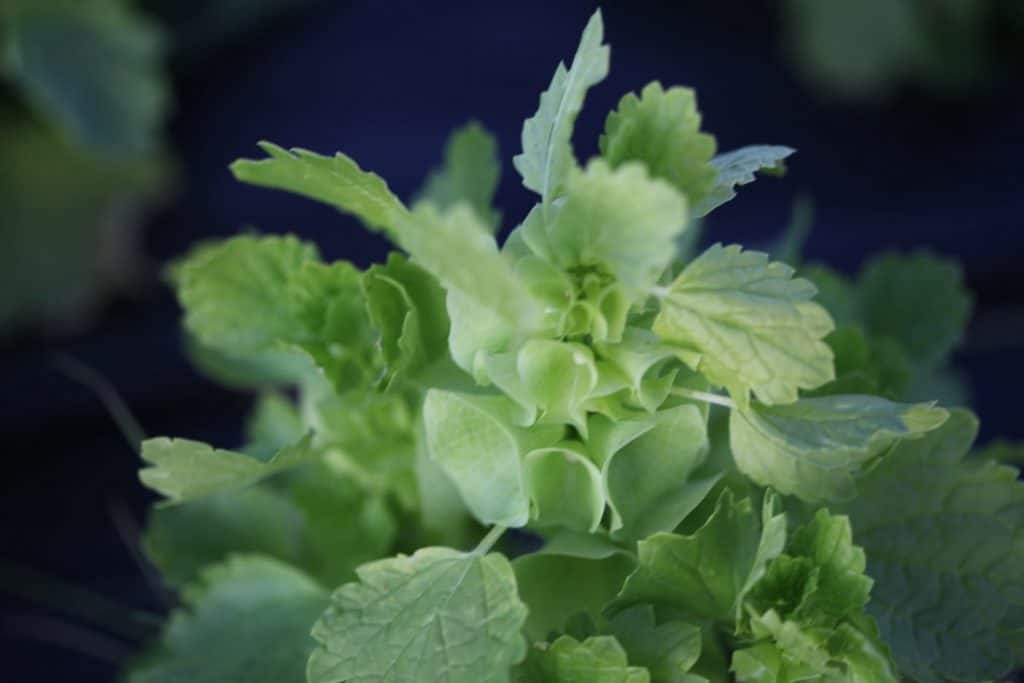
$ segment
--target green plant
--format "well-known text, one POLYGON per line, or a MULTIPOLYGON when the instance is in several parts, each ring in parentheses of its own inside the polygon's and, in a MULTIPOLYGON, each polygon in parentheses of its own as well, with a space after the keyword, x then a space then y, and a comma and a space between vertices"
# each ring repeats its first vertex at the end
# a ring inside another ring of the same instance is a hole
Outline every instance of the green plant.
POLYGON ((978 425, 971 413, 916 400, 942 377, 971 308, 956 267, 930 254, 884 256, 854 283, 820 266, 804 269, 819 287, 765 254, 716 244, 694 258, 689 252, 696 220, 730 199, 758 171, 780 171, 787 147, 752 147, 716 156, 716 140, 702 131, 692 90, 652 85, 624 97, 607 121, 599 158, 578 166, 569 139, 587 90, 607 74, 609 54, 595 13, 569 69, 560 64, 535 116, 526 122, 515 167, 540 200, 499 248, 492 200, 499 169, 494 141, 475 123, 459 131, 411 210, 354 160, 261 144, 269 158, 232 165, 239 180, 307 195, 352 214, 402 248, 368 270, 321 260, 314 246, 292 237, 246 235, 200 246, 170 269, 198 364, 225 384, 262 390, 241 453, 183 439, 146 440, 141 481, 167 497, 151 516, 146 549, 185 600, 161 639, 129 672, 130 681, 589 681, 894 681, 902 674, 921 681, 994 679, 1024 661, 1024 518, 1024 493, 1014 469, 968 454, 978 425), (540 550, 524 552, 530 536, 542 538, 540 550))

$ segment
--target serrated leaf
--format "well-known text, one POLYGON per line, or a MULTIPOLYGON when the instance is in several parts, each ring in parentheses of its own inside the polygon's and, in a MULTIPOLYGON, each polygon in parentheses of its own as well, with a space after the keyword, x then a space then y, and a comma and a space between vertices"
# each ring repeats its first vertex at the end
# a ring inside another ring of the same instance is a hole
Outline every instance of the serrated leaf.
MULTIPOLYGON (((373 332, 365 305, 360 273, 348 262, 336 262, 329 265, 320 262, 316 247, 290 236, 242 236, 199 248, 174 267, 173 278, 185 316, 185 326, 203 344, 226 356, 263 367, 266 359, 282 353, 309 357, 340 390, 368 384, 377 373, 373 332)), ((303 363, 291 361, 298 373, 303 363)))
POLYGON ((583 171, 573 170, 565 181, 565 200, 546 229, 551 252, 558 265, 567 270, 580 267, 595 268, 612 276, 623 284, 633 295, 644 294, 654 285, 672 258, 674 242, 686 225, 686 199, 667 183, 650 177, 639 163, 624 164, 613 171, 604 160, 594 159, 583 171))
POLYGON ((603 22, 599 9, 590 19, 583 33, 571 66, 568 70, 560 62, 547 90, 542 93, 537 113, 524 123, 522 134, 522 153, 513 158, 513 164, 523 179, 525 186, 541 195, 542 201, 546 204, 559 195, 563 185, 575 163, 571 142, 574 122, 582 107, 587 90, 605 78, 609 67, 609 47, 603 44, 603 22))
POLYGON ((311 435, 307 435, 299 442, 280 451, 265 462, 242 453, 214 448, 202 442, 162 437, 145 440, 142 444, 141 457, 149 466, 140 470, 139 477, 143 484, 165 496, 168 503, 178 503, 196 499, 221 491, 243 488, 279 472, 311 462, 319 457, 319 452, 313 448, 311 435))
POLYGON ((494 411, 487 399, 434 389, 427 392, 423 408, 426 437, 431 459, 437 462, 454 483, 470 511, 482 523, 514 527, 523 526, 529 519, 529 496, 523 477, 521 458, 523 454, 520 434, 494 411))
POLYGON ((633 92, 625 95, 620 101, 617 109, 609 114, 605 123, 605 131, 599 142, 602 156, 615 168, 629 161, 643 162, 652 177, 664 179, 682 192, 690 206, 698 206, 714 186, 717 172, 710 162, 716 151, 716 143, 713 136, 700 132, 701 115, 697 110, 695 92, 690 88, 674 87, 664 90, 658 81, 646 85, 638 98, 633 92))
POLYGON ((501 167, 496 139, 477 122, 472 121, 453 132, 446 143, 442 167, 432 172, 416 196, 418 200, 430 201, 443 210, 461 201, 466 201, 494 234, 500 225, 500 213, 491 206, 499 182, 501 167))
POLYGON ((425 680, 459 680, 500 683, 509 681, 509 668, 525 656, 525 642, 520 632, 526 617, 526 607, 520 602, 511 565, 499 554, 482 555, 435 547, 421 549, 411 556, 400 556, 363 565, 358 570, 359 582, 343 585, 332 597, 330 606, 313 628, 313 635, 320 645, 309 658, 308 683, 366 683, 384 680, 413 683, 425 680))
POLYGON ((936 256, 924 250, 907 255, 889 253, 872 259, 860 274, 857 289, 865 327, 870 334, 893 339, 899 343, 916 366, 930 369, 942 364, 960 341, 971 313, 972 297, 964 287, 962 270, 954 261, 936 256))
POLYGON ((901 442, 874 470, 859 482, 859 497, 834 511, 850 516, 855 542, 866 550, 869 574, 875 582, 868 611, 874 616, 901 672, 924 683, 952 680, 994 680, 1024 662, 1024 602, 1019 569, 1024 563, 1024 492, 1014 468, 964 459, 977 432, 977 420, 966 410, 954 410, 946 424, 916 440, 901 442))
POLYGON ((244 235, 197 249, 186 259, 177 264, 175 279, 179 299, 185 311, 185 326, 204 344, 226 352, 243 353, 264 350, 279 339, 290 339, 297 324, 287 286, 289 280, 306 264, 319 260, 317 248, 290 235, 261 237, 244 235))
POLYGON ((231 170, 238 180, 252 184, 286 191, 328 204, 346 213, 352 214, 371 229, 388 231, 394 237, 395 225, 406 217, 407 211, 402 203, 389 189, 385 181, 376 174, 362 170, 356 162, 340 152, 331 157, 320 155, 310 151, 296 148, 288 150, 266 141, 258 145, 270 157, 259 160, 238 160, 231 164, 231 170))
MULTIPOLYGON (((669 533, 659 533, 639 542, 639 566, 628 578, 611 608, 613 613, 634 605, 646 603, 671 607, 692 618, 731 622, 735 619, 739 600, 752 580, 759 576, 768 562, 782 550, 782 543, 765 537, 779 533, 773 521, 768 535, 761 532, 749 500, 736 501, 729 490, 722 493, 712 516, 692 535, 686 536, 669 533)), ((781 531, 784 540, 784 526, 781 531)))
POLYGON ((611 621, 611 630, 626 651, 630 663, 644 667, 649 671, 651 683, 687 683, 687 674, 700 657, 702 639, 701 627, 679 621, 667 621, 656 625, 654 610, 650 605, 640 605, 620 612, 611 621))
POLYGON ((530 648, 527 660, 516 670, 514 680, 518 683, 650 683, 650 676, 645 668, 628 665, 626 653, 614 636, 593 636, 581 642, 565 634, 550 644, 541 644, 530 648))
POLYGON ((692 214, 696 217, 703 217, 719 206, 736 197, 736 187, 752 183, 756 178, 756 173, 780 175, 785 172, 784 160, 796 151, 792 148, 781 146, 755 145, 745 147, 718 155, 711 160, 710 165, 719 172, 714 185, 701 202, 694 205, 692 214))
POLYGON ((870 396, 828 396, 803 399, 789 405, 769 406, 753 404, 747 408, 732 411, 730 415, 730 443, 737 466, 742 472, 762 486, 769 486, 784 494, 794 495, 808 502, 843 502, 852 499, 856 493, 856 479, 900 439, 916 437, 941 425, 948 416, 948 411, 928 404, 901 404, 870 396))
POLYGON ((812 389, 834 379, 833 354, 823 339, 834 327, 827 312, 811 300, 815 293, 814 285, 805 280, 793 277, 793 270, 780 262, 769 262, 767 254, 742 250, 738 245, 723 247, 719 244, 712 247, 686 267, 665 293, 653 330, 662 338, 677 345, 684 360, 714 384, 727 387, 738 405, 746 405, 751 391, 763 402, 769 404, 791 403, 797 399, 799 389, 812 389))
POLYGON ((814 396, 852 394, 872 394, 895 400, 904 398, 911 375, 910 361, 899 345, 890 339, 880 338, 867 339, 859 326, 849 325, 836 329, 825 338, 833 352, 837 379, 803 395, 814 396))
POLYGON ((205 569, 199 581, 184 592, 186 608, 174 613, 156 649, 144 659, 141 665, 128 673, 129 683, 220 683, 243 680, 252 683, 303 683, 306 661, 314 646, 309 627, 328 603, 328 595, 322 587, 296 569, 272 559, 258 556, 236 556, 224 563, 205 569))

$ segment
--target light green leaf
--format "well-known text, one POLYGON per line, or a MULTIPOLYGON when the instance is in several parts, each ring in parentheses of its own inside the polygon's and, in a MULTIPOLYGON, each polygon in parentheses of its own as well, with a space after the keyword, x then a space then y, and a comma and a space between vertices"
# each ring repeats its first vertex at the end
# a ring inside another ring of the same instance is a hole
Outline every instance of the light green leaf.
POLYGON ((157 506, 150 511, 143 542, 148 557, 159 570, 163 578, 173 585, 179 586, 195 579, 203 567, 222 562, 231 554, 259 554, 275 558, 295 565, 299 564, 302 548, 300 533, 303 522, 302 515, 284 495, 263 487, 253 487, 245 490, 222 492, 176 506, 157 506))
POLYGON ((645 668, 649 671, 651 683, 687 683, 687 674, 700 657, 702 635, 700 627, 680 621, 667 621, 656 625, 654 610, 650 605, 640 605, 620 612, 611 621, 611 630, 625 650, 631 663, 645 668))
POLYGON ((915 365, 927 369, 941 365, 960 341, 971 313, 972 297, 964 287, 962 270, 955 261, 936 256, 926 251, 919 251, 908 255, 889 253, 871 260, 860 274, 857 288, 865 327, 870 334, 898 341, 915 365))
POLYGON ((516 370, 528 399, 540 409, 539 419, 544 423, 555 424, 572 424, 585 438, 587 431, 584 403, 598 384, 598 374, 592 351, 585 345, 549 340, 531 340, 522 346, 516 358, 516 370))
MULTIPOLYGON (((825 340, 833 350, 836 374, 835 380, 810 392, 806 392, 804 396, 816 396, 846 394, 869 394, 882 396, 893 400, 904 398, 911 374, 910 362, 905 353, 897 343, 887 338, 867 339, 859 326, 849 325, 835 329, 825 340)), ((926 400, 937 398, 933 396, 926 400)))
POLYGON ((583 453, 583 445, 579 443, 565 442, 555 446, 532 451, 525 456, 525 474, 534 516, 540 526, 554 526, 583 531, 593 532, 599 527, 604 512, 606 500, 600 471, 583 453))
MULTIPOLYGON (((739 600, 752 577, 759 576, 764 567, 783 546, 773 540, 764 543, 750 500, 735 501, 731 492, 726 489, 720 498, 714 512, 705 524, 692 535, 686 536, 669 533, 659 533, 639 542, 639 566, 628 578, 611 609, 613 613, 634 605, 646 603, 671 607, 692 618, 731 622, 735 619, 739 600)), ((778 533, 773 522, 771 535, 778 533)))
POLYGON ((387 369, 389 382, 396 377, 408 377, 447 357, 449 325, 444 292, 435 278, 400 254, 394 252, 389 255, 386 265, 373 265, 363 276, 366 304, 372 323, 379 331, 379 342, 383 359, 387 369))
POLYGON ((494 234, 500 225, 500 213, 491 207, 499 181, 501 168, 497 142, 493 136, 477 122, 471 121, 452 133, 445 146, 444 162, 441 168, 432 172, 417 195, 417 200, 430 201, 442 209, 446 209, 461 201, 467 202, 494 234))
POLYGON ((396 224, 405 218, 407 211, 402 203, 389 189, 385 181, 374 173, 363 171, 354 160, 339 152, 332 158, 301 149, 288 150, 266 141, 258 144, 270 157, 259 160, 239 160, 230 165, 231 170, 238 180, 252 184, 286 191, 331 205, 344 212, 354 215, 370 229, 388 231, 393 237, 396 224))
POLYGON ((708 442, 705 415, 693 404, 674 407, 655 414, 650 421, 651 428, 621 448, 605 462, 604 473, 612 514, 611 529, 618 537, 639 540, 660 531, 672 531, 704 498, 718 478, 714 477, 701 481, 689 481, 691 473, 701 465, 708 451, 708 442))
POLYGON ((492 409, 494 400, 432 389, 427 393, 423 408, 423 416, 430 455, 452 480, 471 512, 481 523, 517 527, 525 525, 529 517, 529 497, 523 477, 521 435, 492 409))
POLYGON ((396 515, 380 493, 370 493, 358 482, 323 465, 308 468, 290 478, 287 483, 287 495, 302 517, 300 559, 296 564, 327 586, 335 586, 354 577, 356 568, 363 563, 391 553, 399 531, 396 515))
POLYGON ((518 557, 513 562, 521 596, 529 611, 525 632, 531 642, 544 641, 565 631, 569 620, 583 613, 602 629, 608 625, 602 611, 612 601, 635 566, 635 559, 620 549, 614 550, 606 543, 583 544, 577 536, 574 542, 559 541, 561 534, 551 543, 551 549, 518 557))
POLYGON ((860 481, 858 498, 833 510, 850 516, 856 542, 866 550, 869 576, 876 580, 868 610, 874 616, 901 672, 921 682, 994 680, 1024 662, 1024 593, 1021 589, 1020 567, 1024 565, 1024 486, 1017 479, 1017 469, 987 462, 964 460, 977 432, 977 420, 968 411, 954 410, 946 424, 916 440, 902 442, 869 474, 860 481))
POLYGON ((261 237, 244 235, 216 244, 207 245, 195 250, 175 267, 175 281, 180 302, 185 311, 185 326, 204 344, 229 353, 246 353, 266 349, 279 340, 292 338, 297 322, 287 284, 305 264, 319 260, 317 248, 290 235, 261 237))
MULTIPOLYGON (((455 292, 458 298, 457 305, 448 304, 454 334, 461 333, 459 325, 467 321, 453 309, 461 305, 472 306, 471 312, 486 315, 499 325, 502 334, 524 334, 535 325, 539 313, 537 305, 522 282, 516 277, 512 266, 500 253, 494 239, 467 204, 460 204, 442 213, 429 204, 421 204, 401 225, 400 243, 412 256, 414 261, 437 278, 452 297, 455 292)), ((472 324, 483 324, 473 319, 472 324)))
POLYGON ((685 361, 714 384, 726 387, 740 405, 746 405, 751 391, 763 402, 769 404, 791 403, 797 399, 799 389, 812 389, 834 379, 832 351, 822 339, 834 328, 827 311, 811 300, 815 293, 814 285, 805 280, 793 277, 793 270, 780 262, 769 262, 766 253, 743 251, 739 246, 714 245, 685 269, 666 291, 653 330, 662 338, 678 345, 685 361))
POLYGON ((843 274, 819 263, 800 268, 799 274, 811 282, 817 289, 816 299, 830 314, 838 327, 860 324, 859 304, 856 286, 850 279, 843 274))
POLYGON ((525 641, 520 633, 527 613, 518 596, 511 564, 500 554, 465 553, 446 548, 431 547, 418 550, 413 556, 400 556, 363 565, 358 571, 360 581, 342 586, 333 596, 331 605, 312 629, 314 638, 321 644, 310 657, 307 673, 309 683, 366 683, 386 680, 398 683, 418 683, 425 680, 478 681, 482 683, 509 682, 509 669, 526 655, 525 641))
POLYGON ((609 114, 605 123, 605 132, 600 139, 601 155, 615 168, 628 161, 638 161, 644 164, 651 176, 668 181, 686 197, 690 206, 698 206, 714 186, 717 175, 716 169, 709 164, 716 151, 716 143, 713 136, 700 132, 701 116, 697 109, 695 93, 691 88, 672 87, 665 91, 659 82, 653 82, 644 87, 639 98, 633 93, 626 94, 620 101, 617 109, 609 114))
POLYGON ((771 486, 782 493, 795 495, 809 503, 849 501, 856 493, 856 479, 900 439, 916 437, 941 425, 948 416, 948 411, 928 404, 901 404, 870 396, 828 396, 804 399, 788 405, 768 406, 753 404, 748 408, 731 411, 730 420, 730 443, 737 466, 746 475, 762 486, 771 486))
POLYGON ((742 148, 718 155, 711 160, 710 165, 719 172, 715 184, 702 201, 693 207, 693 216, 702 218, 719 206, 733 199, 736 195, 735 187, 752 183, 756 178, 755 174, 782 175, 785 171, 784 160, 796 151, 791 148, 782 146, 756 145, 742 148))
POLYGON ((571 636, 563 635, 551 644, 538 644, 531 648, 526 661, 517 669, 513 680, 517 683, 650 683, 650 676, 645 668, 628 665, 626 653, 614 636, 592 636, 581 643, 571 636))
POLYGON ((524 123, 522 134, 523 152, 513 159, 514 166, 522 177, 525 186, 540 194, 545 205, 560 195, 562 187, 575 163, 571 142, 574 122, 582 107, 587 90, 605 78, 609 67, 609 47, 603 44, 603 22, 599 9, 590 19, 584 31, 572 64, 568 70, 560 62, 547 90, 542 93, 537 113, 524 123))
POLYGON ((140 469, 139 476, 144 485, 167 497, 167 503, 177 503, 195 499, 221 491, 243 488, 274 474, 312 461, 319 457, 318 451, 313 448, 311 434, 299 442, 282 450, 265 462, 253 457, 232 451, 215 449, 204 443, 185 439, 153 438, 142 442, 141 458, 151 466, 140 469))
POLYGON ((71 138, 100 152, 102 156, 127 157, 155 152, 160 146, 161 129, 169 111, 170 97, 170 75, 164 67, 167 42, 161 29, 126 2, 94 1, 87 3, 27 3, 4 17, 5 38, 3 59, 4 75, 20 87, 30 105, 71 138))
POLYGON ((245 423, 246 453, 265 461, 271 458, 278 451, 300 440, 307 430, 296 403, 281 393, 273 392, 266 392, 259 397, 245 423))
POLYGON ((198 583, 184 591, 185 608, 174 612, 157 648, 126 676, 129 683, 223 683, 227 681, 245 681, 249 683, 303 683, 306 661, 315 644, 308 629, 329 602, 325 590, 296 569, 272 559, 258 556, 236 556, 224 563, 205 569, 198 583))
POLYGON ((612 276, 623 284, 633 296, 646 295, 673 258, 675 240, 686 226, 686 199, 667 183, 650 177, 639 163, 624 164, 613 171, 604 160, 596 159, 589 163, 584 171, 572 170, 565 182, 565 201, 547 228, 550 248, 556 261, 563 269, 590 268, 612 276))

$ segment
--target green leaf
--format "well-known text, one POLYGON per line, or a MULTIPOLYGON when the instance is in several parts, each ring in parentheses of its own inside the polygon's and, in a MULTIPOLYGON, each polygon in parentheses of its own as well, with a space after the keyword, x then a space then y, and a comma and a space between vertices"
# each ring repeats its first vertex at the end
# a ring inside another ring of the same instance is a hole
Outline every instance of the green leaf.
POLYGON ((227 681, 245 681, 249 683, 303 683, 307 658, 315 646, 308 629, 328 603, 328 595, 319 585, 297 570, 275 560, 257 556, 237 556, 203 571, 200 581, 184 591, 185 608, 174 612, 157 648, 126 678, 131 683, 223 683, 227 681))
POLYGON ((185 325, 202 344, 230 353, 246 353, 266 349, 279 340, 291 339, 297 323, 287 284, 305 264, 317 261, 319 257, 316 247, 291 235, 262 237, 243 235, 217 244, 207 245, 195 250, 176 266, 176 285, 180 302, 185 311, 185 325))
POLYGON ((122 157, 155 152, 160 146, 161 129, 170 109, 170 75, 164 67, 167 42, 161 29, 126 2, 94 1, 87 3, 29 3, 4 18, 5 39, 2 60, 5 73, 23 92, 30 105, 75 141, 87 145, 105 156, 122 157))
POLYGON ((526 647, 520 631, 526 618, 526 608, 519 600, 511 564, 500 554, 481 555, 434 547, 421 549, 411 556, 401 555, 361 566, 358 571, 360 582, 343 585, 333 596, 330 606, 313 628, 313 637, 321 644, 308 660, 308 683, 357 683, 384 680, 413 683, 428 680, 461 680, 499 683, 509 681, 509 668, 524 658, 526 647))
POLYGON ((307 468, 290 478, 287 485, 287 494, 292 503, 302 516, 300 559, 296 564, 326 585, 333 586, 354 578, 356 568, 365 562, 377 559, 392 552, 399 531, 397 518, 381 494, 369 492, 352 478, 339 473, 324 465, 307 468))
POLYGON ((769 404, 791 403, 797 399, 799 389, 813 389, 835 378, 831 348, 822 340, 834 327, 827 312, 811 300, 815 293, 814 285, 805 280, 793 277, 793 270, 780 262, 769 262, 766 253, 743 251, 739 246, 714 245, 685 269, 665 292, 660 312, 654 323, 654 330, 661 338, 679 345, 685 361, 714 384, 726 387, 739 405, 746 405, 751 390, 763 402, 769 404))
POLYGON ((666 180, 679 190, 687 199, 690 206, 698 206, 715 185, 717 172, 709 163, 715 154, 716 144, 714 137, 700 131, 701 116, 697 109, 695 92, 690 88, 671 87, 667 91, 656 81, 645 86, 639 98, 633 93, 627 93, 620 101, 617 109, 608 115, 600 142, 601 155, 615 168, 629 161, 643 162, 652 177, 666 180))
POLYGON ((649 421, 650 428, 622 447, 605 462, 604 473, 612 513, 611 530, 620 537, 637 541, 660 531, 672 531, 704 498, 718 478, 714 477, 700 481, 689 481, 691 473, 702 464, 708 450, 706 416, 694 405, 681 405, 656 413, 649 421))
POLYGON ((323 265, 314 246, 290 236, 257 237, 246 235, 196 249, 173 269, 173 277, 185 315, 185 325, 203 346, 263 367, 267 355, 287 351, 310 357, 340 390, 368 384, 377 373, 377 349, 366 308, 360 273, 346 261, 323 265))
POLYGON ((203 497, 221 491, 243 488, 279 472, 310 462, 319 457, 318 451, 313 448, 311 434, 299 442, 280 451, 266 462, 241 453, 213 448, 205 443, 186 439, 152 438, 142 442, 141 458, 151 466, 140 469, 139 476, 144 485, 167 497, 167 503, 178 503, 203 497))
POLYGON ((270 156, 260 160, 238 160, 231 164, 231 170, 237 179, 243 182, 286 191, 328 204, 346 213, 354 215, 370 229, 388 231, 393 237, 396 224, 405 218, 407 211, 402 203, 389 189, 385 181, 374 173, 363 171, 354 160, 339 152, 333 157, 324 156, 302 149, 287 150, 264 140, 258 146, 270 156))
POLYGON ((603 614, 604 608, 612 601, 635 566, 635 560, 625 551, 606 542, 587 542, 579 538, 601 538, 594 536, 573 535, 569 541, 560 533, 540 552, 517 557, 513 562, 521 596, 529 611, 524 631, 531 642, 546 641, 553 634, 563 634, 571 618, 584 614, 601 627, 607 627, 607 620, 603 614))
POLYGON ((386 265, 374 265, 363 275, 363 285, 366 295, 366 304, 373 326, 379 330, 379 343, 390 383, 394 378, 413 376, 448 356, 449 321, 445 306, 445 293, 434 277, 396 252, 389 254, 386 265))
POLYGON ((679 621, 667 621, 656 625, 654 610, 650 605, 640 605, 620 612, 611 620, 611 630, 625 650, 631 663, 644 667, 650 672, 651 683, 683 683, 688 681, 687 674, 700 657, 702 633, 698 626, 679 621))
POLYGON ((556 526, 591 532, 595 531, 601 523, 606 501, 601 473, 584 453, 582 443, 565 442, 555 446, 532 451, 525 456, 525 475, 533 510, 533 516, 541 526, 556 526))
POLYGON ((516 672, 514 679, 517 683, 649 683, 651 679, 646 669, 628 665, 626 653, 614 636, 593 636, 581 642, 565 634, 551 644, 541 644, 530 648, 528 658, 516 672))
POLYGON ((826 337, 826 341, 833 350, 836 374, 835 380, 810 392, 805 392, 805 396, 818 396, 842 394, 866 394, 879 395, 893 400, 904 398, 911 374, 910 361, 899 345, 890 339, 880 338, 867 339, 859 326, 847 325, 836 329, 826 337))
POLYGON ((560 62, 547 90, 542 93, 537 113, 524 123, 522 134, 522 153, 514 157, 513 164, 521 176, 526 187, 540 194, 545 205, 561 194, 562 187, 575 163, 571 142, 574 122, 582 107, 587 90, 605 78, 609 67, 609 47, 603 44, 603 22, 599 9, 593 15, 585 28, 571 66, 568 70, 560 62))
POLYGON ((254 487, 244 490, 219 493, 176 506, 155 507, 150 512, 143 542, 147 555, 159 570, 165 580, 177 586, 193 581, 204 567, 225 561, 229 554, 257 554, 272 557, 294 565, 299 565, 302 552, 301 530, 303 523, 302 515, 284 495, 266 488, 254 487))
POLYGON ((430 201, 442 209, 446 209, 461 201, 467 202, 494 234, 500 225, 500 213, 491 206, 499 182, 501 167, 496 139, 477 122, 472 121, 453 132, 446 143, 443 166, 429 175, 423 187, 417 194, 417 200, 430 201))
POLYGON ((780 146, 756 145, 742 148, 716 156, 709 164, 719 172, 715 184, 707 195, 693 207, 694 217, 703 217, 719 206, 733 199, 736 195, 735 187, 752 183, 756 178, 755 174, 782 175, 785 171, 784 160, 796 151, 791 148, 780 146))
POLYGON ((529 500, 522 470, 522 436, 495 411, 491 402, 484 398, 432 389, 426 395, 423 411, 427 442, 432 459, 439 464, 455 485, 469 509, 481 523, 517 527, 525 525, 529 518, 529 500))
POLYGON ((768 406, 754 404, 747 408, 732 411, 730 418, 730 443, 738 468, 757 483, 812 503, 849 501, 856 495, 856 479, 900 439, 913 438, 940 426, 948 416, 948 411, 928 404, 902 404, 871 396, 829 396, 804 399, 788 405, 768 406))
POLYGON ((427 203, 416 207, 408 220, 402 223, 400 244, 412 255, 414 261, 437 278, 448 292, 448 307, 452 328, 451 349, 456 361, 466 370, 471 370, 476 351, 497 351, 510 339, 528 333, 536 323, 539 313, 537 304, 515 274, 511 265, 501 254, 494 239, 468 205, 460 204, 442 213, 427 203))
POLYGON ((838 327, 860 324, 859 302, 856 285, 843 274, 819 263, 800 268, 800 275, 810 281, 817 289, 817 301, 828 310, 838 327))
POLYGON ((977 420, 968 411, 954 410, 946 424, 916 440, 902 442, 869 474, 859 482, 859 496, 848 504, 834 509, 851 517, 855 541, 867 551, 868 573, 875 581, 869 612, 874 616, 901 672, 919 681, 930 683, 946 680, 994 680, 1024 662, 1024 594, 1021 590, 1020 567, 1024 565, 1024 486, 1017 480, 1018 470, 990 462, 964 460, 977 432, 977 420))
POLYGON ((516 370, 528 400, 540 409, 539 420, 544 423, 557 424, 571 424, 585 437, 587 430, 584 404, 598 384, 598 373, 592 351, 585 345, 549 340, 531 340, 522 346, 516 357, 516 370))
POLYGON ((276 392, 266 392, 259 397, 245 424, 246 453, 265 461, 271 458, 278 451, 298 441, 304 436, 306 428, 296 403, 284 395, 276 392))
POLYGON ((773 517, 762 533, 749 500, 735 501, 731 492, 726 489, 720 498, 713 514, 693 535, 685 536, 669 533, 659 533, 639 542, 639 566, 628 578, 611 609, 613 613, 634 605, 646 603, 674 608, 693 618, 732 622, 735 618, 739 600, 749 585, 759 577, 767 563, 781 551, 785 532, 773 517))
POLYGON ((613 170, 600 158, 589 163, 584 171, 572 170, 565 182, 565 204, 559 207, 553 222, 547 226, 549 245, 557 264, 566 270, 577 268, 594 268, 609 274, 619 281, 634 295, 646 295, 672 259, 675 240, 686 226, 686 200, 669 183, 651 178, 641 164, 630 163, 613 170))
POLYGON ((858 290, 865 327, 870 334, 898 341, 915 365, 929 369, 941 365, 960 341, 971 314, 972 298, 964 286, 962 270, 955 261, 939 257, 925 251, 919 251, 908 255, 889 253, 871 260, 859 276, 858 290))

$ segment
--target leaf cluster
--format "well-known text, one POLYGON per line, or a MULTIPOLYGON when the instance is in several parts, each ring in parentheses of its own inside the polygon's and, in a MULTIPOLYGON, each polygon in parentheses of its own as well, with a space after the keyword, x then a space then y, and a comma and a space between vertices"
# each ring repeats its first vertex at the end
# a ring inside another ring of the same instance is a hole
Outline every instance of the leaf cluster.
POLYGON ((560 65, 524 130, 514 166, 538 202, 500 245, 494 234, 500 215, 491 205, 499 171, 494 140, 475 122, 454 133, 443 160, 408 207, 380 178, 340 152, 332 157, 263 143, 267 158, 235 162, 233 172, 243 181, 294 192, 336 207, 390 238, 399 250, 364 272, 345 262, 325 263, 312 245, 291 237, 245 235, 195 248, 169 270, 199 366, 226 383, 262 391, 245 446, 234 452, 179 438, 146 441, 142 482, 165 496, 146 533, 151 554, 170 580, 184 586, 186 605, 129 680, 217 680, 586 682, 806 681, 989 680, 1024 662, 1024 605, 1017 568, 1024 557, 1024 495, 1012 469, 965 456, 974 438, 973 416, 909 394, 946 363, 970 308, 954 269, 932 256, 886 257, 868 267, 856 285, 820 268, 807 277, 765 254, 716 243, 694 258, 676 249, 698 218, 721 206, 759 171, 779 171, 788 147, 753 147, 717 155, 714 137, 703 131, 693 90, 652 84, 623 98, 607 120, 599 158, 577 163, 570 137, 587 91, 607 75, 609 55, 599 12, 590 19, 570 66, 560 65), (538 548, 517 554, 508 527, 538 548), (891 384, 902 353, 908 385, 891 384))

